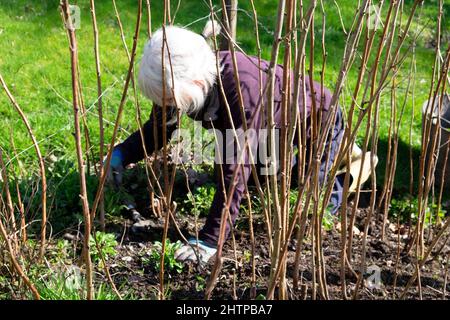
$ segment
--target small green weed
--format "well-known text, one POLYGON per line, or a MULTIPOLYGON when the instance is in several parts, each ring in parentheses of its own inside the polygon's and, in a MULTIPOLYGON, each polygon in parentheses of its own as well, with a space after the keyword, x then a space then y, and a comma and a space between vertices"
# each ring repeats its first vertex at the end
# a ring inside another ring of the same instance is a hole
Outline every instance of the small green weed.
MULTIPOLYGON (((391 217, 395 219, 399 218, 401 223, 406 223, 411 219, 412 223, 417 223, 418 216, 419 210, 419 206, 418 199, 416 198, 405 197, 400 199, 391 199, 390 209, 389 213, 391 217)), ((428 226, 444 219, 446 215, 446 210, 442 209, 442 206, 439 210, 437 205, 433 203, 429 205, 425 210, 425 226, 428 226)))
MULTIPOLYGON (((165 251, 164 256, 164 269, 169 272, 174 271, 180 274, 183 268, 183 264, 175 259, 175 253, 182 245, 181 241, 174 242, 176 243, 171 243, 169 239, 166 239, 165 251)), ((148 257, 143 257, 142 259, 143 263, 152 265, 157 271, 161 268, 160 261, 161 261, 162 243, 158 241, 154 243, 154 246, 150 253, 148 257)))
POLYGON ((114 234, 97 231, 95 234, 95 240, 92 236, 90 239, 91 256, 93 263, 98 263, 101 268, 101 254, 106 261, 110 257, 114 257, 117 253, 116 248, 115 248, 118 244, 115 238, 114 234), (99 244, 97 249, 96 241, 99 244))
POLYGON ((215 192, 215 186, 212 184, 206 184, 206 185, 199 187, 192 193, 188 193, 187 198, 182 203, 181 207, 180 212, 187 214, 193 214, 197 216, 206 216, 209 212, 214 196, 215 192))
POLYGON ((206 281, 205 278, 199 275, 196 275, 196 280, 197 280, 195 284, 195 288, 197 292, 203 291, 204 290, 206 285, 206 281))

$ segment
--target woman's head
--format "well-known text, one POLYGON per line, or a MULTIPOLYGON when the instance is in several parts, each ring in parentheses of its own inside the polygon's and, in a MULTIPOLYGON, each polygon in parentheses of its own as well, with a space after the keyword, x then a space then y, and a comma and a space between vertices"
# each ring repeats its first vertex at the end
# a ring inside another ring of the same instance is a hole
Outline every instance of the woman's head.
POLYGON ((218 23, 209 21, 201 35, 180 27, 170 26, 165 28, 166 44, 163 51, 164 33, 163 29, 157 30, 146 45, 139 72, 139 85, 144 95, 158 105, 163 105, 163 80, 165 83, 165 98, 166 105, 175 105, 184 113, 195 112, 202 108, 209 90, 215 84, 217 73, 215 55, 205 39, 213 35, 213 28, 216 35, 220 29, 218 23), (165 78, 162 77, 162 52, 164 52, 165 78))

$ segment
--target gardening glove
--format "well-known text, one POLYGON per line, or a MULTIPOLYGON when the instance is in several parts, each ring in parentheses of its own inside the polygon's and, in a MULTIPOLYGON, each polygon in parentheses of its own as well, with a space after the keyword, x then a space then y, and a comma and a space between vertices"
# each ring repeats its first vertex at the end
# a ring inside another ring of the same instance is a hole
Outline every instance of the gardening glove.
MULTIPOLYGON (((109 169, 107 173, 107 182, 114 185, 114 186, 118 187, 121 185, 122 181, 123 173, 124 169, 123 164, 123 158, 124 160, 122 153, 119 149, 114 149, 112 155, 110 164, 109 169)), ((105 165, 106 160, 106 156, 104 162, 105 165)))
POLYGON ((192 261, 196 262, 200 260, 200 263, 206 264, 212 256, 216 253, 217 249, 201 240, 198 240, 194 238, 188 239, 188 244, 183 245, 182 247, 175 252, 175 259, 181 262, 192 261))

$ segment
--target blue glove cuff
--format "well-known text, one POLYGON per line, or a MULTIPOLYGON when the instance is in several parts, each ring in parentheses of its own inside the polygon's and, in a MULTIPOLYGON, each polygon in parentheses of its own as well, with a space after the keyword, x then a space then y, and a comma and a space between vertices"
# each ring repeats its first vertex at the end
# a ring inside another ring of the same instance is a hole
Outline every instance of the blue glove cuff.
POLYGON ((123 163, 124 157, 120 149, 114 149, 112 154, 111 163, 110 163, 112 167, 114 167, 121 166, 123 163))
MULTIPOLYGON (((213 246, 209 244, 202 240, 198 239, 198 244, 213 249, 217 249, 216 246, 213 246)), ((193 237, 192 237, 188 239, 188 243, 193 244, 191 245, 196 245, 197 243, 197 239, 193 237)))

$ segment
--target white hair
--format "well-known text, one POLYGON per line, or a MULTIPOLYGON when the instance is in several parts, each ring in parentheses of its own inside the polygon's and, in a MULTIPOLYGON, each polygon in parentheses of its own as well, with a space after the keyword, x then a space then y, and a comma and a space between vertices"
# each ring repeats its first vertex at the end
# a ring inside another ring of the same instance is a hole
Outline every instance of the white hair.
MULTIPOLYGON (((208 21, 201 36, 184 28, 173 26, 166 26, 165 31, 167 47, 164 43, 165 86, 166 104, 178 107, 182 113, 197 112, 202 108, 210 88, 214 85, 217 77, 216 58, 212 50, 206 41, 213 33, 218 34, 220 27, 217 22, 208 21), (172 89, 174 93, 173 98, 172 89)), ((163 105, 162 53, 164 38, 163 29, 158 29, 146 44, 140 66, 138 81, 144 95, 158 105, 163 105)))

